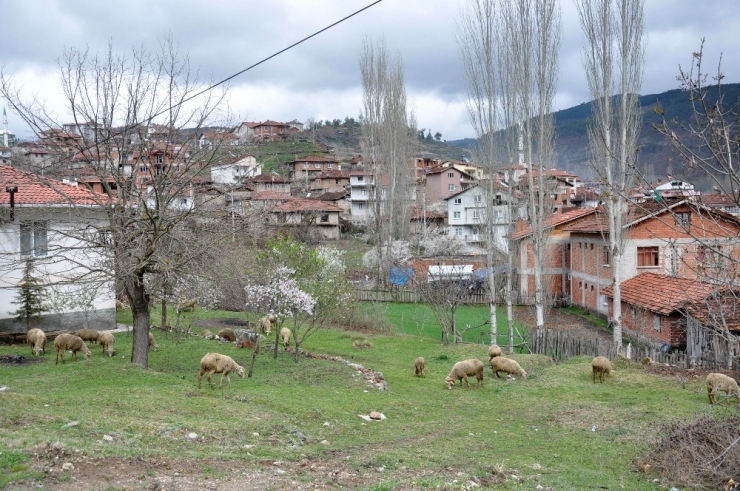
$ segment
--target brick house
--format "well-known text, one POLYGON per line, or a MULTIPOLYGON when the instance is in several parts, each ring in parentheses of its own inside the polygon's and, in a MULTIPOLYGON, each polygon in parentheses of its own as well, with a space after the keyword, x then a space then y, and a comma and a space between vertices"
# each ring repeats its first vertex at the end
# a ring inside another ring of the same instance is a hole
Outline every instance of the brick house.
POLYGON ((311 175, 309 179, 309 192, 335 192, 343 190, 349 186, 350 182, 350 173, 341 170, 337 168, 327 172, 311 175))
MULTIPOLYGON (((732 354, 738 354, 740 326, 736 291, 726 295, 727 289, 723 286, 701 281, 695 278, 683 278, 654 273, 642 273, 622 283, 622 328, 628 333, 653 344, 669 348, 685 348, 689 357, 696 357, 707 351, 711 351, 721 344, 732 354), (722 332, 726 330, 724 336, 714 336, 720 324, 722 332), (721 324, 713 319, 715 315, 722 318, 721 324)), ((609 312, 612 312, 613 286, 608 286, 602 291, 610 300, 609 312)))
MULTIPOLYGON (((571 234, 567 227, 595 213, 597 209, 589 208, 584 208, 553 215, 546 220, 544 224, 546 238, 543 253, 543 265, 544 273, 542 279, 545 295, 555 299, 569 299, 571 295, 571 234)), ((512 237, 515 242, 513 254, 517 254, 516 261, 519 277, 519 295, 524 303, 533 303, 535 291, 534 257, 532 239, 532 227, 520 221, 517 230, 512 237)))
MULTIPOLYGON (((735 239, 740 233, 740 219, 726 213, 685 200, 680 200, 668 205, 661 202, 648 202, 632 205, 624 221, 624 240, 621 270, 623 282, 645 272, 667 275, 676 278, 721 280, 736 273, 726 268, 736 262, 726 260, 728 256, 735 258, 740 256, 740 247, 735 239)), ((570 235, 570 263, 571 303, 606 316, 610 313, 609 298, 600 292, 612 283, 613 274, 608 239, 607 217, 600 208, 599 212, 565 228, 570 235)))
POLYGON ((309 155, 285 163, 288 170, 288 177, 293 180, 303 180, 308 183, 312 177, 339 169, 339 161, 333 158, 329 157, 313 155, 309 155))
POLYGON ((290 180, 273 174, 260 174, 247 180, 246 183, 257 192, 268 191, 290 195, 290 180))

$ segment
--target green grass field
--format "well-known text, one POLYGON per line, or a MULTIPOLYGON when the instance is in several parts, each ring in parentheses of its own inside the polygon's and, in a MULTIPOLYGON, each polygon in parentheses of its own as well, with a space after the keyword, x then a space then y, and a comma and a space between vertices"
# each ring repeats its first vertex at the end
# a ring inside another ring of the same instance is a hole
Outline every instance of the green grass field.
MULTIPOLYGON (((591 382, 590 358, 580 357, 555 365, 543 356, 513 354, 529 375, 527 380, 508 381, 494 378, 488 368, 483 388, 445 388, 444 379, 454 362, 471 357, 487 360, 485 344, 442 345, 430 322, 420 322, 427 313, 415 306, 390 305, 377 309, 395 329, 363 333, 334 329, 321 331, 306 341, 304 348, 312 352, 338 356, 381 372, 388 384, 386 392, 375 389, 347 364, 303 357, 297 365, 290 353, 280 352, 276 360, 265 350, 257 356, 253 378, 232 377, 233 386, 223 391, 195 387, 200 359, 208 351, 220 351, 248 367, 252 351, 189 335, 177 340, 174 334, 156 333, 160 351, 150 353, 148 371, 129 363, 131 334, 116 334, 117 357, 107 358, 94 346, 91 359, 56 365, 51 344, 39 363, 0 366, 0 385, 9 389, 0 393, 0 477, 0 487, 11 479, 44 479, 27 468, 31 449, 46 442, 59 442, 88 454, 116 456, 161 455, 184 458, 214 456, 258 463, 269 458, 292 462, 301 458, 339 459, 358 469, 384 467, 385 473, 373 489, 415 488, 446 489, 441 479, 426 477, 410 483, 401 479, 399 469, 426 471, 430 474, 460 473, 460 484, 473 477, 519 475, 520 481, 504 478, 508 488, 534 489, 537 484, 563 490, 610 489, 647 490, 660 489, 651 477, 637 472, 633 461, 646 453, 660 424, 671 418, 690 418, 702 413, 728 411, 727 407, 707 405, 704 380, 680 381, 647 374, 640 365, 620 364, 605 384, 591 382), (413 360, 420 355, 427 359, 427 377, 413 377, 413 360), (375 410, 387 415, 386 421, 367 423, 357 416, 375 410), (196 445, 187 439, 190 431, 202 436, 196 445), (356 349, 357 339, 368 341, 371 347, 356 349), (305 445, 297 439, 298 432, 308 437, 305 445), (103 435, 114 438, 101 444, 103 435)), ((471 324, 485 314, 486 308, 462 309, 461 318, 471 324)), ((28 346, 0 346, 0 355, 30 355, 28 346)), ((197 310, 196 320, 210 314, 197 310)), ((119 321, 127 322, 126 312, 121 312, 119 321)), ((213 313, 233 318, 235 313, 213 313)))

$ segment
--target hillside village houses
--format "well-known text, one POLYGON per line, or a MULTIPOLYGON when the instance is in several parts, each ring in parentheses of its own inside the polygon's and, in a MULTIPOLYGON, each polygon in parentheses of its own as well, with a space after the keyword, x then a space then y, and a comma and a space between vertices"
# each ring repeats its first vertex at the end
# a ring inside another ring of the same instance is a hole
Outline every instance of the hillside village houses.
MULTIPOLYGON (((713 271, 709 259, 719 246, 733 256, 739 223, 732 213, 740 214, 734 199, 719 193, 700 194, 690 184, 670 177, 665 181, 635 189, 630 198, 630 219, 625 222, 626 242, 622 271, 624 282, 622 317, 625 330, 657 344, 682 347, 695 338, 694 349, 708 338, 688 333, 687 318, 697 326, 711 316, 697 305, 706 288, 706 272, 713 271), (685 285, 679 290, 697 292, 691 303, 674 298, 658 307, 647 301, 649 286, 659 281, 695 285, 692 290, 685 285), (710 243, 702 249, 695 233, 700 231, 710 243), (681 227, 691 223, 691 234, 681 227), (705 223, 723 224, 710 229, 705 223)), ((300 155, 265 174, 258 156, 240 153, 238 146, 228 145, 228 152, 211 166, 205 178, 183 191, 183 206, 216 208, 224 219, 259 222, 259 233, 269 235, 288 229, 300 236, 323 240, 337 240, 346 224, 369 225, 377 202, 382 210, 388 183, 357 155, 347 161, 329 154, 300 155)), ((534 295, 530 230, 526 225, 529 172, 526 164, 503 168, 491 177, 477 163, 417 156, 408 162, 410 187, 408 191, 412 233, 421 235, 443 231, 462 245, 449 253, 459 263, 480 265, 490 244, 500 259, 515 253, 519 302, 529 303, 534 295), (493 242, 488 244, 487 223, 493 222, 493 242), (509 229, 516 224, 511 251, 509 229), (493 196, 489 196, 489 179, 494 179, 493 196)), ((560 303, 576 305, 607 317, 612 313, 611 272, 599 183, 583 182, 578 175, 551 168, 543 176, 551 215, 546 222, 545 288, 547 296, 560 303)), ((81 164, 109 165, 105 155, 95 160, 90 154, 78 156, 80 142, 97 132, 95 124, 82 124, 47 132, 46 139, 36 144, 14 144, 11 158, 44 159, 44 169, 63 152, 67 168, 56 173, 68 183, 99 192, 116 184, 81 164)), ((161 173, 176 172, 193 157, 189 145, 166 140, 167 129, 154 125, 141 131, 146 145, 126 158, 126 170, 145 195, 151 179, 161 173)), ((302 130, 300 123, 244 123, 233 131, 239 141, 286 139, 302 130)), ((228 129, 213 129, 200 135, 198 145, 211 145, 211 137, 230 133, 228 129)), ((532 174, 535 183, 539 181, 536 171, 532 174)))
POLYGON ((113 272, 106 253, 89 247, 89 242, 80 243, 78 238, 83 233, 93 234, 92 240, 97 240, 96 234, 107 227, 107 215, 101 204, 101 197, 84 188, 15 169, 6 165, 0 165, 0 281, 0 333, 26 333, 26 323, 13 321, 13 313, 19 306, 12 304, 16 299, 26 263, 31 262, 33 274, 43 286, 47 295, 68 300, 67 305, 58 310, 45 313, 32 327, 39 327, 45 330, 76 329, 88 322, 90 326, 99 329, 115 329, 115 298, 113 272), (96 276, 89 273, 102 268, 107 273, 96 276))

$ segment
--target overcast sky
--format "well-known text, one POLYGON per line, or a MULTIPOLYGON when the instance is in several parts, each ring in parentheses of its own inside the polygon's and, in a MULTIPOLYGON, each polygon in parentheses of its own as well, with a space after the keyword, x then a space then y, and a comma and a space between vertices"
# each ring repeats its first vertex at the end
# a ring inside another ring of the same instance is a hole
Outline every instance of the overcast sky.
MULTIPOLYGON (((0 67, 12 74, 24 93, 41 97, 62 120, 66 118, 59 98, 57 60, 65 47, 88 47, 92 51, 103 51, 109 42, 121 50, 144 44, 153 51, 166 33, 171 32, 181 51, 190 55, 191 62, 205 79, 222 80, 367 5, 374 0, 114 0, 4 0, 0 23, 0 67)), ((361 92, 358 59, 364 38, 384 38, 389 49, 398 52, 403 59, 408 99, 416 114, 418 126, 440 133, 448 140, 474 136, 464 105, 465 92, 455 36, 456 23, 466 0, 383 0, 379 4, 231 81, 228 102, 240 121, 331 119, 358 116, 361 111, 361 92)), ((722 52, 725 82, 740 82, 740 3, 736 0, 646 0, 645 20, 648 37, 643 95, 677 88, 678 64, 686 66, 704 36, 707 67, 715 68, 722 52)), ((590 100, 580 60, 582 36, 573 0, 562 0, 563 25, 557 110, 590 100)), ((30 138, 28 131, 16 115, 9 111, 9 129, 22 138, 30 138)))

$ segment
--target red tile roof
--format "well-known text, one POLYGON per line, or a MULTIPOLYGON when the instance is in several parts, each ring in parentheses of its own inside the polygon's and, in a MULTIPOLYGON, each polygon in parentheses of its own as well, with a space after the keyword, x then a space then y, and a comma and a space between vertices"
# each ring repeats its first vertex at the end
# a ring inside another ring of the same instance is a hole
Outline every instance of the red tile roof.
POLYGON ((4 190, 9 186, 17 186, 18 190, 14 195, 15 205, 20 206, 66 205, 70 206, 77 205, 100 205, 106 197, 92 192, 85 188, 66 184, 54 179, 47 178, 31 173, 22 171, 6 165, 0 165, 0 205, 10 205, 10 194, 4 190))
POLYGON ((288 184, 291 182, 290 180, 281 176, 276 176, 272 174, 261 174, 250 178, 249 177, 248 181, 254 183, 267 183, 288 184))
MULTIPOLYGON (((590 214, 595 213, 596 209, 594 208, 580 208, 577 209, 554 215, 546 220, 543 225, 546 230, 569 222, 586 216, 590 214)), ((512 237, 515 241, 524 238, 532 233, 532 228, 530 224, 520 231, 515 233, 512 237)))
POLYGON ((252 201, 281 201, 298 199, 288 194, 274 191, 262 191, 252 194, 252 201))
MULTIPOLYGON (((675 277, 653 273, 643 273, 621 283, 621 297, 623 301, 663 315, 667 315, 687 305, 694 304, 700 304, 716 290, 719 286, 692 279, 675 277)), ((610 285, 602 290, 603 294, 613 298, 613 286, 610 285)))
POLYGON ((345 190, 340 191, 332 192, 326 192, 318 196, 309 198, 313 200, 328 201, 333 201, 342 200, 346 198, 349 193, 345 190))

